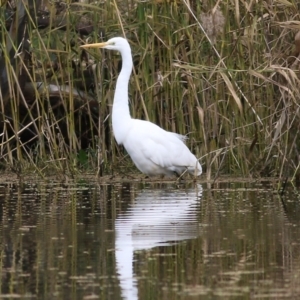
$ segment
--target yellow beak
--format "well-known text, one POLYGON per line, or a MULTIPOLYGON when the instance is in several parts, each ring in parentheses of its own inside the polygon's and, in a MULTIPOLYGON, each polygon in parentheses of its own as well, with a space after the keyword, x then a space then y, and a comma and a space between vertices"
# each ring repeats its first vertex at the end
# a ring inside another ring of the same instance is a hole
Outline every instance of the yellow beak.
POLYGON ((97 43, 89 44, 81 45, 80 48, 101 48, 107 45, 107 42, 102 42, 104 43, 97 43))

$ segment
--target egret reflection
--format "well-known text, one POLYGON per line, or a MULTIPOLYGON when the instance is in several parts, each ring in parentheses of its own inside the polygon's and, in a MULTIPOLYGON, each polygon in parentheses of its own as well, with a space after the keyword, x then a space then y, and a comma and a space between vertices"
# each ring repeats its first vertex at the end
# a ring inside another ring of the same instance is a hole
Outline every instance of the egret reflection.
POLYGON ((202 194, 202 186, 198 185, 194 188, 183 190, 179 190, 147 189, 138 194, 134 202, 129 207, 126 212, 119 215, 115 222, 116 239, 115 244, 116 266, 123 298, 133 300, 138 299, 137 279, 133 269, 134 251, 139 250, 145 250, 160 246, 172 245, 180 241, 196 238, 198 235, 197 210, 202 194))

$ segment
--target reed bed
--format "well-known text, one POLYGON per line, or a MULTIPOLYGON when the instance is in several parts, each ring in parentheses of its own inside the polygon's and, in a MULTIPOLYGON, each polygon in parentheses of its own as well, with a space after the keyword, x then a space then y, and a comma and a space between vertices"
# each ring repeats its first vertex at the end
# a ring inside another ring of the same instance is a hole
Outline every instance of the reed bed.
POLYGON ((11 11, 11 18, 17 23, 20 7, 9 9, 13 4, 8 1, 5 5, 7 10, 1 12, 1 72, 7 71, 7 86, 1 81, 1 111, 0 162, 2 168, 20 172, 32 170, 43 176, 50 172, 58 172, 76 174, 88 171, 100 176, 107 174, 131 174, 135 171, 126 151, 115 143, 111 127, 110 116, 115 84, 120 67, 120 56, 104 50, 87 52, 79 49, 80 44, 104 40, 116 36, 125 36, 130 40, 135 66, 130 83, 130 102, 133 117, 150 120, 165 129, 188 135, 187 144, 200 160, 207 178, 211 179, 223 174, 235 176, 256 177, 268 176, 295 179, 299 177, 299 70, 300 25, 297 1, 174 1, 128 1, 109 0, 102 2, 84 1, 71 3, 40 1, 22 1, 29 44, 27 49, 21 47, 20 36, 13 34, 7 15, 11 11), (36 26, 42 15, 49 22, 44 26, 36 26))

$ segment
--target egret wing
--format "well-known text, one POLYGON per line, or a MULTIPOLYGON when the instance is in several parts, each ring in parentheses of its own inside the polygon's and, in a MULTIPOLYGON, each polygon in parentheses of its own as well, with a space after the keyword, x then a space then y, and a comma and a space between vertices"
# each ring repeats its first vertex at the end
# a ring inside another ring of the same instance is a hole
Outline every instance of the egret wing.
POLYGON ((163 130, 163 129, 153 123, 138 120, 134 120, 137 121, 128 135, 124 144, 125 147, 134 161, 146 159, 163 168, 167 168, 171 170, 176 169, 176 167, 185 167, 191 165, 191 156, 194 157, 186 146, 183 141, 185 137, 181 135, 163 130))

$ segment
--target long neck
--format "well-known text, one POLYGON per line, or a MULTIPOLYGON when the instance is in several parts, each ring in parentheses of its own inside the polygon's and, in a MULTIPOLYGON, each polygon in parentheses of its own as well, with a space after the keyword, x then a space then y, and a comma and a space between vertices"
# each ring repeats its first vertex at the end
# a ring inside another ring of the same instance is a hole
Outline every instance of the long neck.
POLYGON ((114 96, 114 100, 112 112, 112 122, 114 134, 116 139, 119 144, 122 144, 122 137, 124 137, 124 133, 129 125, 131 118, 129 109, 128 96, 128 86, 130 77, 132 70, 133 64, 132 60, 131 51, 121 51, 122 61, 122 68, 117 80, 115 92, 114 96))

